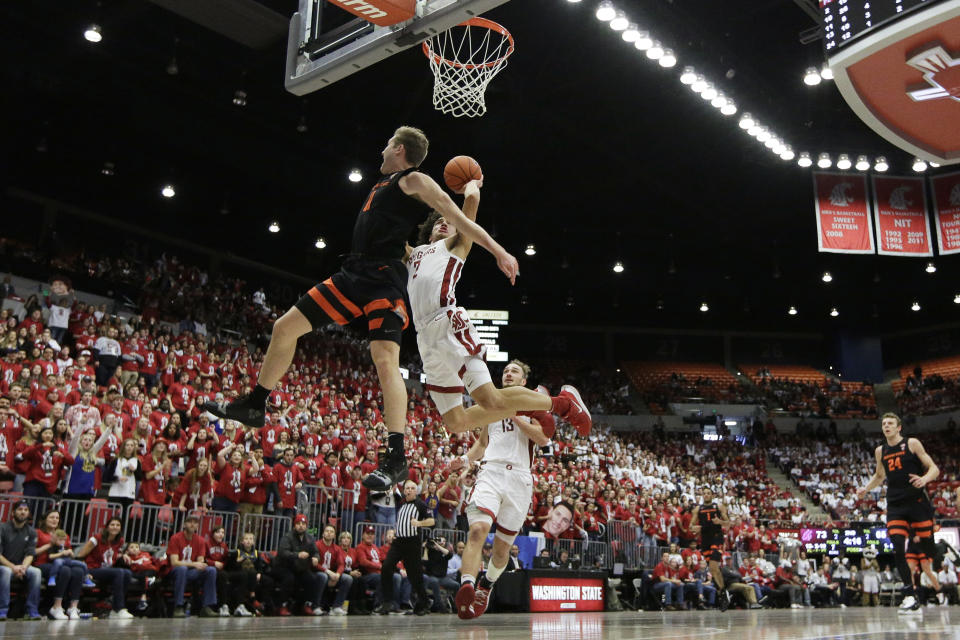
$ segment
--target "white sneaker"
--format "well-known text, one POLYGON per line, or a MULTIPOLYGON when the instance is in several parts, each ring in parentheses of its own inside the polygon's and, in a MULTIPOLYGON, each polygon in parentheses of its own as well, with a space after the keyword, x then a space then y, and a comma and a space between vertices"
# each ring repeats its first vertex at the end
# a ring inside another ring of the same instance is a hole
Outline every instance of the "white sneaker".
POLYGON ((921 611, 920 605, 913 595, 908 595, 903 600, 898 610, 899 614, 915 613, 921 611))
POLYGON ((63 607, 52 607, 49 611, 49 617, 54 620, 68 620, 69 618, 64 611, 63 607))
POLYGON ((222 617, 228 617, 231 615, 230 610, 228 605, 224 604, 219 608, 219 616, 222 617))
POLYGON ((109 619, 113 619, 128 620, 134 619, 134 615, 130 614, 128 610, 124 608, 118 611, 113 612, 109 615, 109 619))
POLYGON ((841 603, 840 606, 841 609, 846 609, 847 607, 847 605, 843 603, 841 603))
POLYGON ((253 614, 246 608, 244 604, 240 604, 234 611, 234 616, 243 617, 251 617, 253 614))
MULTIPOLYGON (((802 605, 794 603, 795 604, 791 604, 791 609, 798 609, 802 608, 802 605)), ((841 606, 843 606, 842 604, 841 606)))
POLYGON ((347 611, 340 607, 335 607, 330 610, 330 616, 344 616, 348 615, 347 611))
POLYGON ((67 610, 68 619, 73 620, 80 620, 80 613, 78 608, 71 608, 67 610))
POLYGON ((326 613, 320 605, 317 605, 317 606, 313 608, 313 612, 312 615, 317 617, 326 615, 326 613))

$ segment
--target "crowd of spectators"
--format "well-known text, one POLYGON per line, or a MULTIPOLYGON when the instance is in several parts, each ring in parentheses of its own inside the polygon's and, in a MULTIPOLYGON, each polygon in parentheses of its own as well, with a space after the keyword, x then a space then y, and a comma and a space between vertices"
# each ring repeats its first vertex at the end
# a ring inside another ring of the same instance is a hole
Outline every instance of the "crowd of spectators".
POLYGON ((903 381, 902 387, 895 394, 899 409, 902 414, 911 414, 916 415, 940 412, 960 407, 960 377, 933 373, 925 376, 922 368, 918 366, 903 381))
MULTIPOLYGON (((391 524, 395 496, 368 493, 360 479, 375 468, 386 435, 376 377, 363 340, 335 326, 301 339, 291 369, 270 396, 267 422, 260 428, 216 421, 199 409, 204 401, 230 398, 249 392, 263 359, 263 341, 277 312, 262 290, 252 291, 237 279, 210 279, 203 271, 166 257, 138 270, 126 261, 83 261, 92 274, 114 273, 141 280, 141 313, 122 320, 108 308, 85 306, 74 299, 68 277, 56 276, 47 294, 23 301, 23 316, 2 310, 0 322, 6 331, 0 352, 0 482, 29 498, 85 500, 101 496, 121 505, 125 517, 136 508, 169 507, 184 514, 176 521, 184 530, 159 549, 144 539, 122 540, 123 518, 112 518, 93 536, 63 535, 57 511, 16 518, 30 503, 10 509, 14 527, 37 525, 36 566, 44 567, 41 582, 53 589, 52 618, 79 616, 79 595, 92 588, 116 617, 127 617, 131 593, 138 611, 162 615, 162 600, 171 599, 173 615, 185 615, 184 591, 196 588, 199 615, 342 614, 348 597, 352 613, 363 611, 366 593, 375 600, 383 547, 372 543, 382 530, 357 523, 391 524), (260 538, 236 531, 236 548, 229 548, 222 528, 200 533, 191 513, 209 511, 289 517, 294 525, 277 548, 257 548, 260 538), (307 541, 307 525, 316 524, 317 505, 302 501, 302 489, 312 486, 316 502, 337 502, 315 529, 321 540, 307 541), (52 326, 57 317, 53 306, 69 305, 64 327, 52 326)), ((701 434, 667 434, 662 431, 617 433, 599 424, 588 438, 561 424, 558 437, 542 451, 534 470, 535 493, 524 531, 585 543, 604 541, 606 527, 617 526, 642 548, 697 547, 698 532, 690 514, 707 486, 723 499, 734 523, 727 531, 729 547, 750 553, 775 552, 777 544, 766 522, 805 523, 806 514, 798 499, 772 482, 766 472, 768 454, 778 461, 803 460, 805 443, 777 440, 771 449, 747 448, 735 440, 703 441, 701 434), (574 507, 559 535, 543 529, 552 507, 565 502, 574 507)), ((408 407, 406 440, 411 476, 444 532, 465 529, 464 503, 475 475, 448 472, 448 464, 472 444, 473 434, 447 435, 433 403, 413 390, 408 407)), ((456 578, 456 542, 429 536, 427 553, 447 558, 427 572, 436 610, 443 610, 456 578)), ((591 369, 581 373, 591 407, 611 411, 626 408, 625 378, 611 378, 591 369)), ((840 446, 851 464, 816 471, 827 490, 846 486, 832 473, 855 473, 856 448, 840 446)), ((22 577, 28 593, 35 587, 34 573, 4 554, 16 570, 0 573, 0 582, 22 577)), ((398 605, 411 605, 399 573, 398 605)), ((27 593, 27 617, 37 616, 36 601, 27 593)), ((553 564, 587 561, 557 554, 553 564)), ((586 547, 566 546, 577 555, 586 547)), ((817 498, 830 505, 833 494, 817 498)))
POLYGON ((878 416, 872 385, 867 384, 843 383, 838 380, 826 377, 819 381, 778 378, 767 375, 757 375, 755 379, 756 390, 753 395, 759 395, 768 410, 805 417, 820 418, 874 418, 878 416))

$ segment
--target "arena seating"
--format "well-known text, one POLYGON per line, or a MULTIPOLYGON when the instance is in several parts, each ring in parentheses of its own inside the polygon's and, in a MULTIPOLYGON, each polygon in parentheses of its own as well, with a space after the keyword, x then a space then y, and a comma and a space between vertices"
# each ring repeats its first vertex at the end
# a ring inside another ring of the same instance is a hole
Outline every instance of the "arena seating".
POLYGON ((940 412, 960 407, 960 356, 952 356, 908 364, 899 369, 900 378, 893 381, 892 386, 901 412, 919 414, 940 412))

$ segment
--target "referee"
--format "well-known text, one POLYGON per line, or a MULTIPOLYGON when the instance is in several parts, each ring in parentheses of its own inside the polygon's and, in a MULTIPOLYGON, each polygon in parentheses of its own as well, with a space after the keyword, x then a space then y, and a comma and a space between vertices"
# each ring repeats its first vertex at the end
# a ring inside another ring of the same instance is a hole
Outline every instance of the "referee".
POLYGON ((404 501, 397 509, 396 536, 382 565, 381 574, 382 604, 375 612, 382 615, 397 612, 393 591, 393 577, 398 563, 402 561, 407 572, 407 576, 416 595, 415 615, 425 615, 430 611, 423 580, 421 527, 434 527, 435 521, 424 502, 418 498, 418 485, 409 479, 403 486, 404 501))

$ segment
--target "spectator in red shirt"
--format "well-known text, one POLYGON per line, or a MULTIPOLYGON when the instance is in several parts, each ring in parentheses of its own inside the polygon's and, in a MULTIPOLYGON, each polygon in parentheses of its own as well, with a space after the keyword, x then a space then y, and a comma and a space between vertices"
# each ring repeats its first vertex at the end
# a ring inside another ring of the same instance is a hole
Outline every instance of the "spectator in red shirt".
POLYGON ((129 542, 121 558, 122 563, 133 572, 134 579, 140 586, 143 592, 138 603, 137 610, 142 613, 147 610, 149 603, 147 594, 155 580, 158 572, 158 568, 151 554, 141 550, 139 543, 135 542, 129 542))
POLYGON ((124 541, 121 534, 122 524, 120 518, 112 517, 101 532, 92 536, 76 555, 77 559, 85 560, 90 574, 102 590, 109 584, 113 602, 113 612, 110 616, 111 619, 130 619, 134 617, 125 609, 126 590, 133 580, 132 572, 128 569, 114 567, 120 557, 124 541))
POLYGON ((186 517, 182 531, 171 537, 167 546, 167 553, 171 568, 170 574, 174 584, 174 618, 185 618, 183 605, 185 588, 188 583, 195 584, 202 589, 203 599, 203 607, 199 613, 199 617, 218 617, 217 613, 213 608, 217 602, 217 569, 204 562, 209 547, 203 537, 196 534, 199 527, 199 517, 192 514, 186 517))
MULTIPOLYGON (((213 502, 213 508, 218 511, 236 512, 247 483, 247 471, 244 466, 244 448, 232 443, 225 446, 218 455, 217 459, 218 475, 219 479, 216 486, 213 502)), ((259 468, 255 461, 251 460, 252 467, 258 472, 259 468)))
POLYGON ((343 604, 349 596, 353 582, 353 578, 345 569, 345 556, 343 550, 337 545, 335 528, 331 524, 323 528, 322 538, 316 542, 319 558, 318 570, 328 575, 327 587, 336 591, 330 611, 331 615, 341 616, 347 613, 343 608, 343 604))
POLYGON ((73 456, 58 449, 53 441, 54 430, 52 426, 46 425, 41 428, 39 436, 39 442, 25 449, 17 458, 27 464, 27 468, 23 488, 23 494, 27 496, 47 498, 55 494, 60 478, 63 467, 72 465, 74 461, 73 456))
MULTIPOLYGON (((367 525, 363 530, 361 540, 355 548, 353 556, 354 561, 353 568, 360 573, 355 576, 364 590, 375 590, 377 594, 375 605, 380 605, 381 593, 380 585, 382 561, 379 548, 374 544, 376 529, 372 526, 367 525)), ((400 577, 398 573, 394 576, 400 577)), ((341 535, 341 543, 343 539, 341 535)))
MULTIPOLYGON (((141 500, 146 504, 153 505, 164 505, 167 501, 167 481, 170 476, 172 463, 167 454, 165 441, 158 440, 153 443, 150 454, 141 458, 140 467, 144 474, 140 487, 141 500)), ((146 530, 153 529, 149 526, 146 530)))
POLYGON ((662 597, 665 610, 672 611, 684 609, 684 586, 679 577, 679 564, 669 554, 664 553, 660 562, 654 569, 652 574, 654 583, 652 588, 655 594, 662 597))
POLYGON ((283 517, 292 517, 296 514, 297 492, 303 487, 303 479, 301 471, 294 463, 294 450, 292 448, 284 450, 281 462, 274 466, 272 471, 280 496, 283 517))
POLYGON ((451 472, 447 477, 443 484, 437 492, 438 498, 437 515, 438 517, 436 526, 440 529, 455 529, 457 516, 456 510, 460 503, 461 495, 461 491, 459 487, 459 472, 451 472))
POLYGON ((182 372, 179 377, 179 382, 170 385, 167 392, 174 410, 181 415, 181 423, 185 424, 189 422, 189 416, 193 409, 195 404, 196 389, 190 385, 190 375, 186 372, 182 372))

